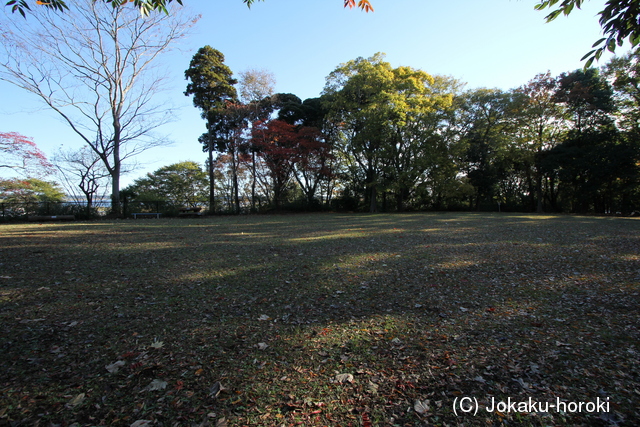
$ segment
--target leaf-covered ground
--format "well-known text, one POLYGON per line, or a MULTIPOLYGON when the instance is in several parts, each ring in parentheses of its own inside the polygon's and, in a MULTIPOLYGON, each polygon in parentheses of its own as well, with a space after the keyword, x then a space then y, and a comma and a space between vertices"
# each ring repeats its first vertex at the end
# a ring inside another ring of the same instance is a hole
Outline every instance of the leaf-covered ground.
POLYGON ((453 214, 349 215, 326 214, 70 223, 0 225, 0 425, 233 426, 633 425, 640 423, 640 221, 634 219, 556 216, 453 214))

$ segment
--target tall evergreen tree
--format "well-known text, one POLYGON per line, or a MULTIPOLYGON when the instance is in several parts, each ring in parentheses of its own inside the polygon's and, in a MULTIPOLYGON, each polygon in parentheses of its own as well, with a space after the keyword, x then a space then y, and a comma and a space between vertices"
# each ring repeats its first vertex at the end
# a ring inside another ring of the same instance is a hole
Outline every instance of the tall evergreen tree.
POLYGON ((224 55, 219 51, 207 45, 198 50, 191 60, 189 67, 185 72, 185 78, 190 81, 185 92, 186 96, 193 95, 193 103, 195 107, 200 109, 202 118, 207 121, 207 132, 199 139, 203 146, 203 150, 208 153, 209 193, 210 210, 214 212, 215 206, 213 156, 213 151, 225 148, 224 140, 219 137, 228 135, 225 124, 229 122, 226 110, 229 104, 235 104, 237 100, 237 92, 234 86, 237 83, 230 68, 224 64, 224 55))

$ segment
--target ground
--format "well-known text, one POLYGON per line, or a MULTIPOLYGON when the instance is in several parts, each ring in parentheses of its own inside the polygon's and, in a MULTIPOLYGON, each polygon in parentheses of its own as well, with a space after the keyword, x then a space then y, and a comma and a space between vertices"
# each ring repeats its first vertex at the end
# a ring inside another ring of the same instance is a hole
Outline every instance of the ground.
POLYGON ((0 425, 81 426, 274 426, 637 425, 640 420, 640 219, 461 213, 384 215, 333 214, 256 216, 0 225, 0 425))

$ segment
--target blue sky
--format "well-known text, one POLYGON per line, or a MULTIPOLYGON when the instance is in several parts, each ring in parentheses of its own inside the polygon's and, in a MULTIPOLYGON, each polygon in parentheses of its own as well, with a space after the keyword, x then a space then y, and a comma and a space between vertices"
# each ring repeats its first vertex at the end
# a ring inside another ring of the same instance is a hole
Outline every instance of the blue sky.
MULTIPOLYGON (((156 130, 173 141, 172 146, 149 150, 138 157, 139 168, 122 178, 123 187, 145 173, 178 161, 191 160, 203 163, 205 158, 196 139, 204 130, 204 123, 188 97, 183 95, 186 84, 183 73, 196 49, 208 44, 225 54, 227 64, 236 74, 249 68, 261 68, 272 72, 277 79, 276 92, 294 93, 302 99, 319 96, 323 88, 326 76, 340 64, 358 57, 368 57, 383 51, 392 66, 411 66, 433 74, 448 75, 466 83, 466 89, 484 87, 510 89, 524 84, 537 74, 549 70, 555 75, 581 67, 580 59, 601 35, 596 14, 603 7, 605 0, 591 0, 568 17, 562 16, 547 25, 544 20, 545 12, 534 11, 537 0, 370 0, 376 11, 368 14, 356 9, 343 9, 343 0, 268 0, 256 3, 249 9, 239 0, 183 0, 190 13, 203 15, 189 38, 180 42, 179 49, 162 59, 171 82, 167 91, 158 98, 177 107, 175 121, 156 130)), ((3 101, 0 105, 0 132, 16 132, 31 137, 47 155, 52 156, 61 143, 66 148, 77 148, 82 144, 53 113, 41 108, 42 104, 33 96, 4 82, 0 82, 0 91, 3 101)))

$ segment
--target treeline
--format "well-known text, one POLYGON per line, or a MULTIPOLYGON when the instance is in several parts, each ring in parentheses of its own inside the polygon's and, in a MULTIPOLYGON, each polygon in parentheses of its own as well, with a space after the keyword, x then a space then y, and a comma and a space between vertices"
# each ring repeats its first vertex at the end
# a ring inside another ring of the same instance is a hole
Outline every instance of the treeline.
MULTIPOLYGON (((194 104, 200 109, 209 129, 199 140, 209 157, 204 172, 196 163, 176 174, 195 177, 192 200, 210 199, 215 209, 234 212, 299 207, 368 211, 445 210, 494 210, 538 212, 627 213, 640 209, 640 67, 637 53, 613 59, 601 69, 582 69, 555 76, 540 74, 519 88, 507 91, 486 88, 465 90, 459 81, 408 67, 393 68, 381 54, 343 63, 329 75, 322 96, 302 101, 293 94, 271 94, 267 85, 245 83, 240 97, 233 77, 221 53, 207 46, 196 53, 186 74, 190 82, 185 93, 194 97, 194 104)), ((136 181, 127 191, 147 197, 173 197, 152 180, 158 174, 167 183, 166 169, 136 181)))

